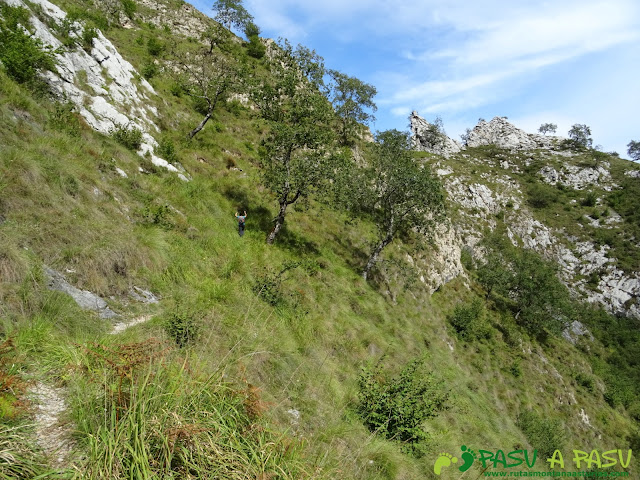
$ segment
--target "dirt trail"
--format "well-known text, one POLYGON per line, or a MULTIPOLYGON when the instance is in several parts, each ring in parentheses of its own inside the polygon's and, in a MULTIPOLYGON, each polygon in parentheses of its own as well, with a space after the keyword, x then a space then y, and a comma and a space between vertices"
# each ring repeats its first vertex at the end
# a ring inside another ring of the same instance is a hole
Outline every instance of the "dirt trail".
POLYGON ((61 415, 67 410, 63 395, 64 389, 55 387, 39 382, 30 391, 33 401, 37 406, 35 413, 36 435, 36 441, 49 457, 53 460, 54 464, 59 466, 64 464, 73 448, 73 443, 71 437, 72 430, 70 425, 62 422, 61 415))
POLYGON ((143 315, 128 321, 115 323, 110 333, 111 335, 120 333, 131 327, 139 324, 144 323, 151 319, 153 315, 143 315))

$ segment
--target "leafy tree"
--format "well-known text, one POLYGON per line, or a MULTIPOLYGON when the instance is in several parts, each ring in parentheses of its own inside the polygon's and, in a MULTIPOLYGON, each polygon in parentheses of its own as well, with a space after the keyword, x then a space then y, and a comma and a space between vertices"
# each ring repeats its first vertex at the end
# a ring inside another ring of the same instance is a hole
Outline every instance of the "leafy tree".
POLYGON ((336 113, 340 119, 340 136, 343 145, 349 145, 361 132, 364 125, 376 119, 373 113, 377 110, 377 106, 373 101, 373 97, 378 93, 374 86, 335 70, 329 70, 329 74, 332 80, 332 96, 331 100, 336 113))
POLYGON ((35 80, 38 72, 48 69, 53 69, 55 64, 54 52, 52 52, 51 47, 45 47, 41 41, 33 36, 33 28, 30 23, 30 15, 28 10, 22 7, 17 7, 4 4, 0 4, 0 60, 8 75, 18 83, 27 83, 35 80))
POLYGON ((431 174, 428 168, 415 163, 411 154, 410 139, 408 133, 390 130, 377 134, 375 143, 371 147, 369 166, 362 171, 362 178, 357 180, 354 190, 359 197, 360 208, 369 214, 378 228, 379 236, 362 273, 362 277, 366 280, 369 272, 378 260, 380 254, 384 248, 392 242, 396 235, 415 230, 426 233, 444 216, 444 194, 439 180, 431 174))
POLYGON ((241 29, 245 29, 246 25, 253 21, 253 17, 249 13, 242 4, 242 0, 217 0, 213 6, 213 10, 217 12, 214 19, 230 30, 232 26, 241 29))
POLYGON ((325 71, 322 57, 300 45, 295 49, 285 40, 276 51, 269 64, 270 74, 259 81, 252 90, 252 98, 259 107, 262 116, 270 125, 270 132, 263 142, 260 154, 264 170, 264 182, 277 196, 279 208, 274 227, 268 236, 267 243, 272 244, 284 224, 287 208, 302 198, 309 196, 316 188, 324 184, 332 158, 330 152, 333 141, 331 123, 334 117, 331 106, 325 96, 326 90, 323 79, 325 71))
POLYGON ((574 124, 571 128, 568 133, 570 141, 574 147, 579 148, 590 148, 593 142, 591 136, 591 128, 584 124, 574 124))
POLYGON ((177 81, 181 86, 182 92, 204 104, 202 111, 204 117, 200 123, 188 133, 188 138, 192 138, 201 131, 213 115, 214 110, 240 76, 241 66, 233 56, 226 55, 221 49, 227 39, 219 37, 217 41, 213 40, 215 32, 207 32, 212 35, 208 37, 210 41, 208 47, 189 51, 174 51, 172 56, 177 66, 177 81))
POLYGON ((543 134, 545 135, 548 133, 555 133, 557 130, 557 125, 552 123, 544 123, 539 127, 538 132, 543 134))
POLYGON ((639 162, 640 160, 640 143, 639 141, 635 141, 631 140, 627 146, 628 148, 628 154, 633 161, 639 162))
POLYGON ((478 268, 478 280, 493 297, 500 300, 514 312, 516 321, 531 333, 539 338, 544 339, 549 333, 558 334, 565 328, 573 314, 571 301, 568 290, 557 277, 557 265, 547 262, 532 250, 518 250, 496 234, 487 237, 484 243, 486 250, 486 263, 478 268))

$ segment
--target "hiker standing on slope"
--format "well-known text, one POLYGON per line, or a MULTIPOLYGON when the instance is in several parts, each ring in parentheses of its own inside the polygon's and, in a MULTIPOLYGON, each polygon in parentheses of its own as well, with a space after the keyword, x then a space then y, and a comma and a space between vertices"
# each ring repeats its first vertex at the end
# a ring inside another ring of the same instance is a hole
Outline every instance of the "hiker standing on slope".
POLYGON ((237 211, 235 215, 235 216, 238 221, 238 230, 239 236, 243 236, 245 228, 245 220, 247 216, 247 212, 245 211, 244 210, 244 215, 239 215, 237 211))

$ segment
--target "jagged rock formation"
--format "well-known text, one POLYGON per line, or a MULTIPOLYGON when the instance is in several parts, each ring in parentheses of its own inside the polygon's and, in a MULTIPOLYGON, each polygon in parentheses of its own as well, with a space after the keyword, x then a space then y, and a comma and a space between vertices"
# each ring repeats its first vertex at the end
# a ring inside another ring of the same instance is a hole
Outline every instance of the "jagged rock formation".
POLYGON ((529 134, 511 124, 503 117, 494 117, 489 123, 482 119, 471 131, 466 142, 466 147, 475 147, 485 145, 495 145, 501 148, 521 150, 532 150, 540 148, 551 149, 561 141, 560 137, 547 136, 534 134, 529 134))
MULTIPOLYGON (((554 150, 562 138, 529 134, 515 127, 501 117, 496 117, 490 122, 481 121, 470 134, 467 147, 493 145, 510 150, 510 153, 499 153, 491 158, 478 158, 466 153, 449 153, 432 165, 433 171, 441 177, 452 203, 459 207, 460 218, 454 222, 452 235, 457 248, 443 248, 441 254, 459 255, 462 249, 467 249, 477 257, 482 258, 482 250, 475 247, 482 237, 484 228, 495 229, 498 215, 507 226, 507 234, 514 245, 535 250, 545 257, 558 262, 562 279, 573 292, 590 302, 602 305, 611 313, 640 318, 640 273, 626 273, 619 268, 607 245, 596 245, 589 237, 578 239, 569 235, 562 229, 551 228, 535 217, 527 205, 527 198, 521 183, 521 177, 536 156, 550 163, 538 171, 539 181, 578 191, 596 189, 612 191, 620 187, 613 182, 609 163, 605 162, 593 167, 569 163, 568 159, 559 162, 558 158, 569 157, 574 154, 554 150), (464 174, 456 167, 455 158, 460 159, 473 171, 480 169, 480 173, 464 174), (593 280, 595 275, 598 281, 596 286, 593 280)), ((623 218, 609 207, 605 218, 586 217, 591 227, 611 229, 623 222, 623 218)), ((419 133, 430 125, 413 112, 412 117, 412 130, 417 151, 424 151, 419 133)), ((426 277, 435 285, 451 280, 447 275, 440 277, 430 272, 426 277)), ((636 170, 629 170, 624 175, 635 177, 636 170)), ((603 205, 603 199, 596 197, 595 205, 603 205)), ((446 260, 440 259, 440 265, 448 264, 446 260)))
MULTIPOLYGON (((109 134, 115 127, 138 128, 143 134, 143 141, 138 152, 141 156, 148 155, 154 164, 175 172, 184 180, 188 180, 181 170, 153 153, 158 144, 152 134, 160 131, 154 122, 158 111, 150 104, 149 97, 156 95, 152 86, 138 74, 131 64, 123 58, 112 43, 98 30, 89 53, 81 48, 70 49, 64 47, 54 34, 51 28, 34 15, 30 18, 36 30, 35 34, 43 43, 61 51, 57 56, 56 73, 49 71, 44 73, 46 80, 61 99, 72 102, 80 114, 91 127, 104 134, 109 134)), ((57 6, 45 0, 33 0, 33 4, 38 5, 42 12, 53 24, 60 25, 68 15, 57 6)), ((71 37, 80 40, 85 26, 75 21, 71 37)), ((21 0, 6 0, 9 4, 30 8, 21 0)))
POLYGON ((410 116, 410 127, 412 135, 412 143, 415 150, 428 152, 448 157, 453 154, 458 153, 461 149, 460 144, 443 133, 438 131, 434 126, 418 115, 417 111, 413 111, 410 116))

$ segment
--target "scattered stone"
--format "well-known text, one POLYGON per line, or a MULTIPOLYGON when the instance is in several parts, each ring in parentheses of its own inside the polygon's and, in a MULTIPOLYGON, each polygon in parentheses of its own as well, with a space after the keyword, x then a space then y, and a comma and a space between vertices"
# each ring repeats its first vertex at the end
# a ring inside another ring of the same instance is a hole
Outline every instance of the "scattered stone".
POLYGON ((151 292, 135 286, 130 289, 129 294, 134 300, 147 304, 155 304, 159 302, 159 298, 151 292))
POLYGON ((44 272, 48 281, 47 286, 50 290, 59 291, 70 295, 73 299, 82 309, 91 310, 97 312, 100 318, 107 319, 118 317, 118 314, 112 311, 107 305, 106 301, 97 295, 91 292, 85 290, 81 290, 68 283, 62 274, 44 265, 44 272))
POLYGON ((301 417, 301 412, 296 409, 287 409, 287 414, 289 414, 291 421, 292 424, 296 425, 298 424, 301 417))
POLYGON ((569 326, 568 328, 564 330, 562 334, 565 339, 571 343, 575 345, 581 336, 585 336, 592 341, 595 340, 593 336, 590 332, 580 321, 574 320, 569 326))

